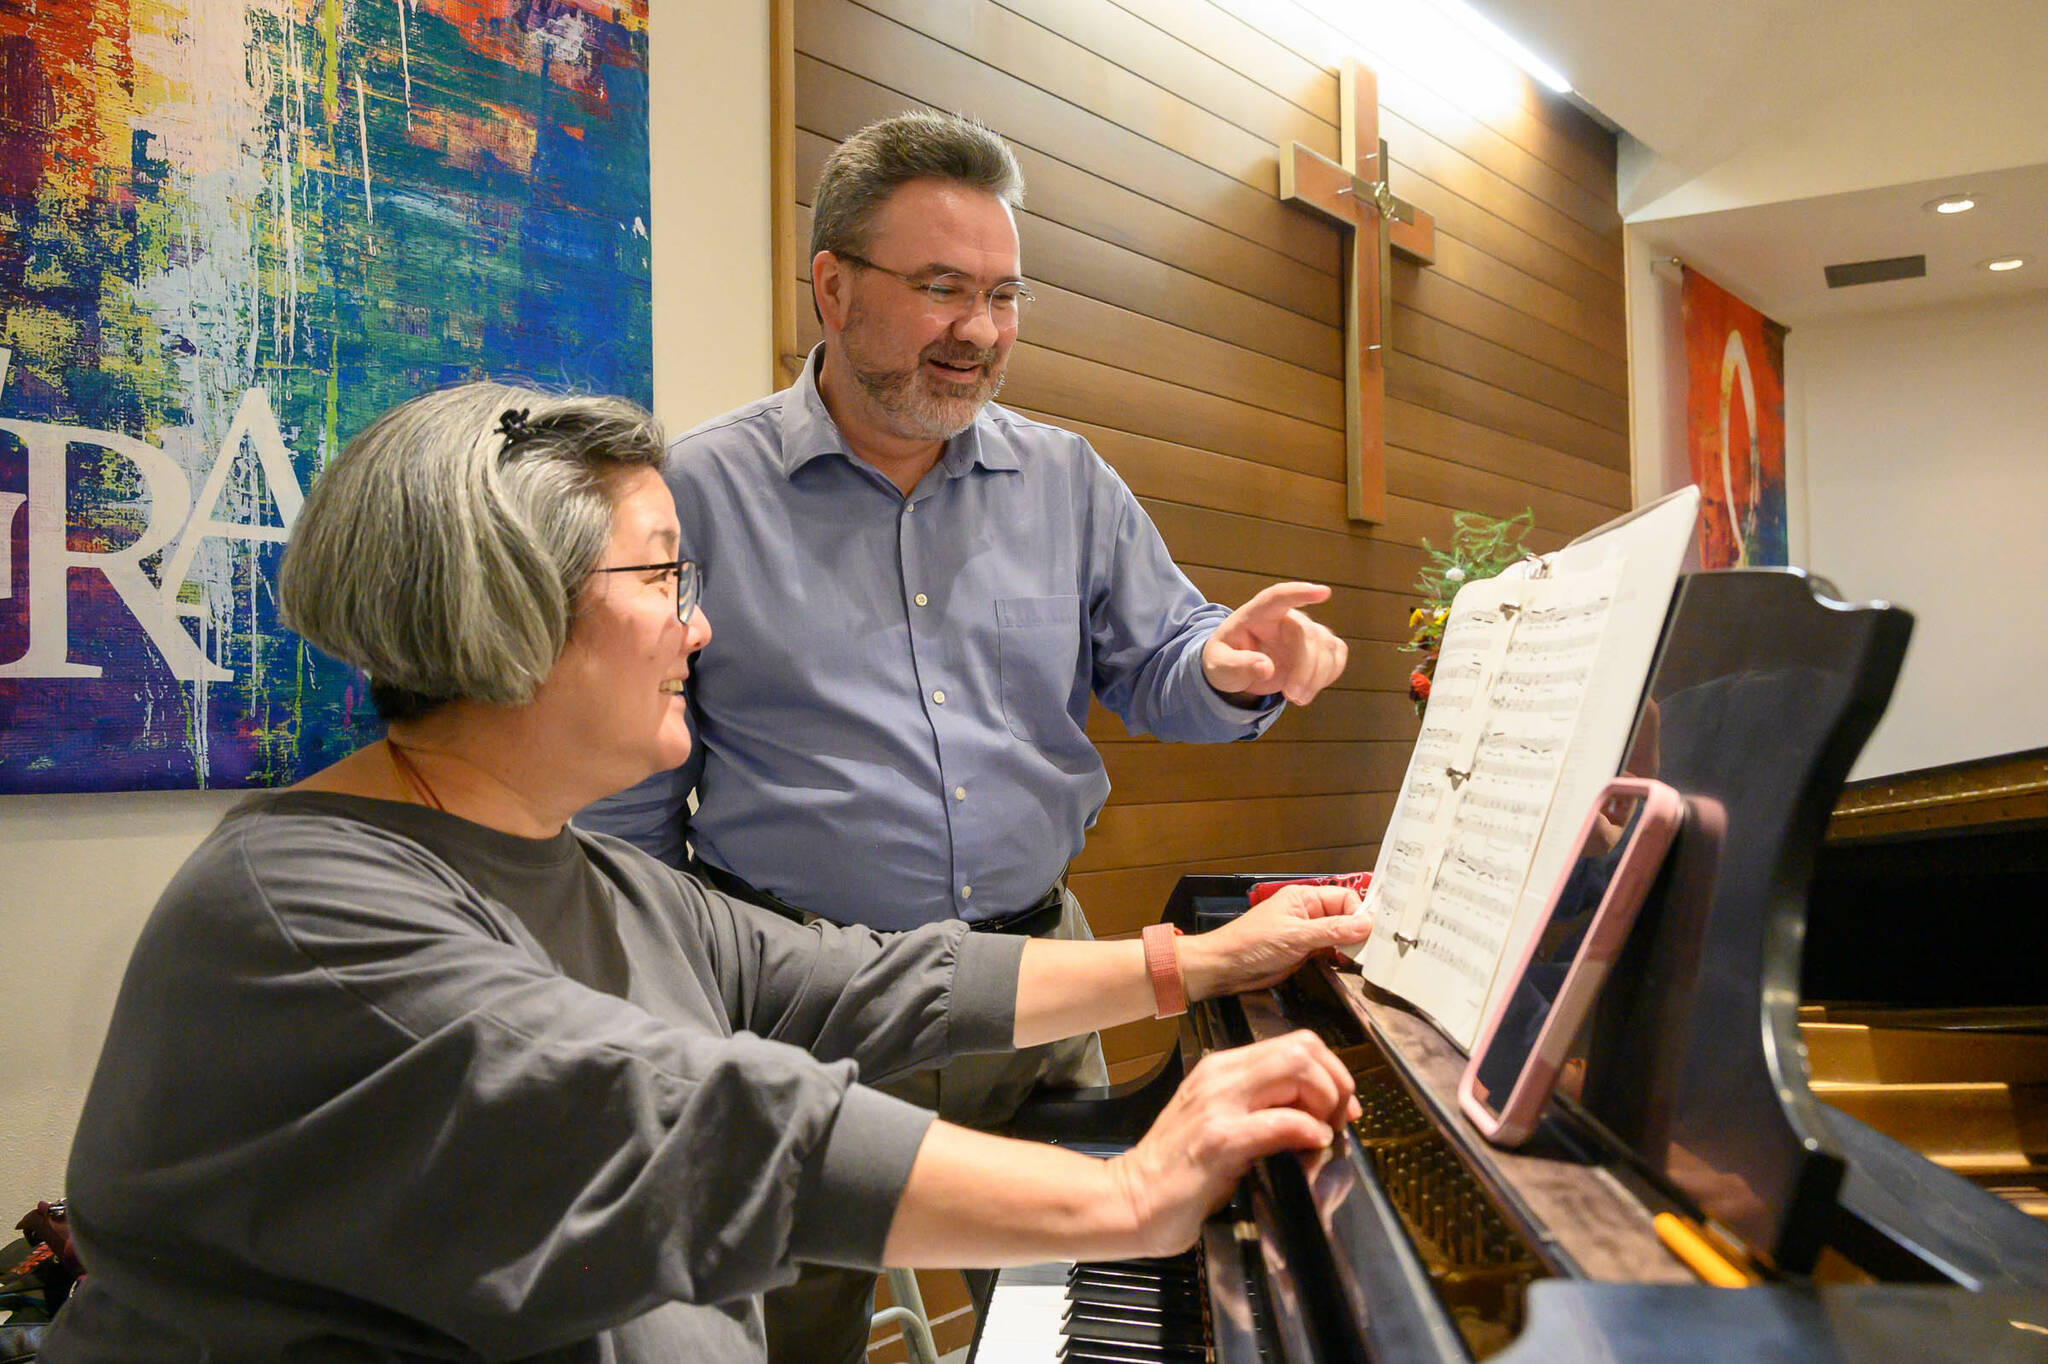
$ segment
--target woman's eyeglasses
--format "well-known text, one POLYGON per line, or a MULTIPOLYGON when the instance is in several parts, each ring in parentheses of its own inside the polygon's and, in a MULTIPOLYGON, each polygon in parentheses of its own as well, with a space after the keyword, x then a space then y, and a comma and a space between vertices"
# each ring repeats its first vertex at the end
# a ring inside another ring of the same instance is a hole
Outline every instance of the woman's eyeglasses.
POLYGON ((701 575, 695 561, 679 560, 667 562, 610 567, 594 569, 593 573, 662 572, 672 574, 675 580, 677 621, 687 627, 698 604, 701 594, 701 575))

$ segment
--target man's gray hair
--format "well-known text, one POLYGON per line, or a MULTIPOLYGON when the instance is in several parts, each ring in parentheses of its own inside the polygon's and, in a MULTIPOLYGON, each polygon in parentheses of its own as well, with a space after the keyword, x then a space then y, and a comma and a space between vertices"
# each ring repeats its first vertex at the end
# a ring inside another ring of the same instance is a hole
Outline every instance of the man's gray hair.
POLYGON ((355 437, 316 482, 290 535, 279 582, 284 621, 323 651, 368 673, 373 699, 386 721, 410 719, 457 699, 512 705, 529 701, 564 649, 585 583, 610 542, 615 502, 612 483, 626 469, 659 467, 663 453, 662 429, 648 412, 625 399, 555 394, 479 381, 416 397, 383 414, 355 437))
POLYGON ((927 110, 912 110, 869 125, 843 141, 826 159, 814 190, 810 256, 822 251, 865 253, 871 221, 892 192, 903 183, 928 178, 958 183, 988 192, 1015 209, 1023 206, 1024 179, 1013 153, 997 134, 973 119, 927 110))

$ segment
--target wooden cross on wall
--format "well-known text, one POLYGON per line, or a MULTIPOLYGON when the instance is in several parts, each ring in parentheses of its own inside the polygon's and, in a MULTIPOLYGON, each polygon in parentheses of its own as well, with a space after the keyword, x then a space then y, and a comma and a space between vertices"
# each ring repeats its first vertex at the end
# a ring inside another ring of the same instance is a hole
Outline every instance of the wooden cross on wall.
POLYGON ((1377 523, 1385 519, 1384 431, 1385 389, 1383 358, 1391 326, 1391 255, 1396 251, 1427 266, 1435 260, 1434 218, 1391 194, 1386 143, 1380 137, 1376 73, 1347 58, 1340 71, 1340 165, 1295 142, 1279 148, 1280 199, 1322 214, 1348 230, 1346 325, 1347 507, 1350 519, 1377 523))

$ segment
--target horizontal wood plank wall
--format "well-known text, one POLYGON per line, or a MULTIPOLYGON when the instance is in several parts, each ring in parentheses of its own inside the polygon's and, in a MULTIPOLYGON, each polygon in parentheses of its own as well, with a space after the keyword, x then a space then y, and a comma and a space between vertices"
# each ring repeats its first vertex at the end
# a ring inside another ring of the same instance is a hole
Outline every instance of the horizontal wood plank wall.
MULTIPOLYGON (((1551 548, 1628 506, 1625 346, 1614 140, 1585 115, 1533 86, 1421 8, 1342 0, 795 0, 795 203, 785 217, 804 272, 811 186, 829 148, 865 123, 918 104, 976 115, 1013 144, 1029 182, 1019 226, 1026 272, 1040 298, 1015 349, 1003 404, 1084 434, 1135 490, 1188 574, 1211 598, 1235 604, 1271 580, 1328 581, 1336 595, 1318 614, 1351 644, 1349 673, 1312 707, 1290 712, 1258 744, 1195 747, 1135 738, 1099 709, 1090 722, 1115 788, 1072 878, 1099 935, 1130 934, 1152 919, 1184 870, 1336 870, 1370 866, 1415 734, 1400 643, 1425 538, 1444 543, 1454 509, 1536 513, 1535 547, 1551 548), (1396 262, 1387 412, 1389 516, 1384 526, 1358 528, 1344 519, 1342 239, 1331 227, 1278 201, 1275 143, 1293 140, 1337 154, 1338 63, 1349 54, 1376 68, 1396 192, 1435 215, 1440 253, 1433 268, 1396 262)), ((1120 1076, 1171 1044, 1170 1028, 1142 1024, 1107 1039, 1120 1076)), ((808 308, 798 306, 800 347, 817 337, 808 308)))

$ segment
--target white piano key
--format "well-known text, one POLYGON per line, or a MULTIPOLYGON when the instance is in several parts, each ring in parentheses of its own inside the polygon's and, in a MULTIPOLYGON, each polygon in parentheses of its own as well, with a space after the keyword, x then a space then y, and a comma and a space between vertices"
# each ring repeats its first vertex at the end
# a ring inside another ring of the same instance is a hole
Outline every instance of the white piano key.
POLYGON ((1062 1262, 1005 1269, 996 1282, 974 1356, 975 1364, 1052 1364, 1061 1343, 1059 1329, 1065 1302, 1067 1276, 1071 1266, 1062 1262))

